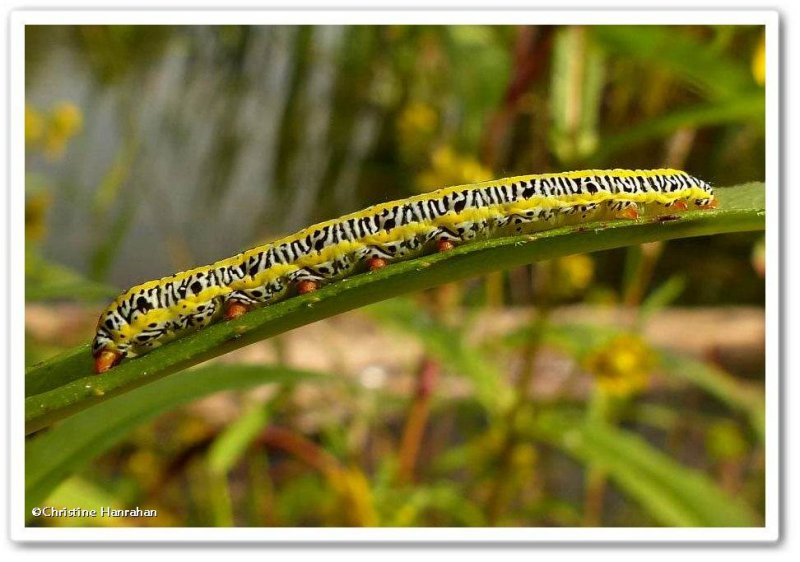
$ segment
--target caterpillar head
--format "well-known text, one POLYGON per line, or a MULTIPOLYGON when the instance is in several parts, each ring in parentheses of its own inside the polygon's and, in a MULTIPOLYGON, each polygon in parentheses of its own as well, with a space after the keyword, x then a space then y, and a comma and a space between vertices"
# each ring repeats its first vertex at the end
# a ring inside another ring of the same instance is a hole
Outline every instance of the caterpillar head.
POLYGON ((111 306, 99 318, 94 339, 92 345, 92 354, 95 360, 95 370, 97 374, 106 372, 128 355, 129 344, 125 342, 126 336, 120 329, 127 324, 115 307, 111 306))
POLYGON ((711 185, 704 181, 694 178, 697 183, 697 186, 705 192, 706 196, 702 198, 698 198, 695 202, 696 205, 702 209, 712 209, 718 206, 719 202, 714 193, 711 185))

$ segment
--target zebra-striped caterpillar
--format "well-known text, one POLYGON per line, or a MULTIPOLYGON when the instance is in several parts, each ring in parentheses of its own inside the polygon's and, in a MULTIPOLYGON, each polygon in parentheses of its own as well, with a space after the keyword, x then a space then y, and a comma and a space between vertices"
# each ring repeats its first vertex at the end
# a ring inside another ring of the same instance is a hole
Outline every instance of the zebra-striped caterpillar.
POLYGON ((315 290, 319 284, 434 251, 444 251, 458 244, 478 238, 498 237, 553 228, 569 224, 610 219, 666 216, 690 208, 715 208, 716 200, 710 185, 679 170, 661 169, 657 170, 592 170, 515 177, 469 185, 454 186, 401 200, 381 204, 320 224, 212 264, 139 285, 123 293, 100 315, 92 349, 97 373, 105 372, 124 358, 140 355, 179 336, 223 318, 232 319, 255 307, 315 290))

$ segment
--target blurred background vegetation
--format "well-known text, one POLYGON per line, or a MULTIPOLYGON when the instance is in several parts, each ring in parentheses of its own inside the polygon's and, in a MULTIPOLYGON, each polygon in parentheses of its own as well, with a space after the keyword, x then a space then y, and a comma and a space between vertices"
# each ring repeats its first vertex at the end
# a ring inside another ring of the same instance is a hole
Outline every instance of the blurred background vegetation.
MULTIPOLYGON (((315 370, 333 381, 303 380, 217 394, 128 428, 128 435, 56 488, 48 505, 158 508, 157 520, 32 520, 45 525, 498 525, 543 526, 763 525, 764 509, 764 243, 759 234, 738 234, 660 243, 558 259, 386 302, 267 340, 197 370, 245 365, 315 370)), ((375 203, 453 184, 528 173, 587 168, 681 168, 719 187, 764 179, 764 29, 753 26, 490 27, 472 26, 245 27, 30 26, 26 27, 26 361, 31 364, 91 338, 97 314, 121 288, 221 258, 312 223, 375 203)))

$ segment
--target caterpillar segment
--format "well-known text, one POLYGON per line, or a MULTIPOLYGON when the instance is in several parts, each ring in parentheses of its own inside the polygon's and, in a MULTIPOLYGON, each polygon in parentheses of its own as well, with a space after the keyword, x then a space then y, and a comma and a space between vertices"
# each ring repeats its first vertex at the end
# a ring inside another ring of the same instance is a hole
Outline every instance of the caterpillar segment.
POLYGON ((594 170, 522 176, 469 185, 454 186, 402 200, 376 205, 340 218, 314 225, 297 233, 218 262, 132 287, 113 301, 100 316, 92 349, 97 373, 105 372, 126 358, 139 356, 169 341, 221 319, 235 319, 251 309, 315 290, 323 284, 360 272, 371 271, 427 253, 447 251, 462 243, 481 238, 506 236, 601 220, 673 217, 685 210, 715 208, 717 201, 710 185, 679 170, 662 169, 658 170, 594 170))

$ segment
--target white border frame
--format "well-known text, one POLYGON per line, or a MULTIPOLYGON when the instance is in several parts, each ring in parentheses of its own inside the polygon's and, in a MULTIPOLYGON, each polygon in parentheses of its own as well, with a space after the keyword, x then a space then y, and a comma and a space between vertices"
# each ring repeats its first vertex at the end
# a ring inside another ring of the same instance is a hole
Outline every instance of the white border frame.
POLYGON ((9 402, 11 444, 9 522, 11 540, 28 542, 141 541, 175 542, 179 541, 298 542, 345 542, 360 541, 481 542, 485 541, 603 543, 666 541, 703 542, 776 542, 780 535, 779 479, 780 475, 780 407, 779 240, 780 227, 779 198, 779 20, 777 11, 621 11, 447 10, 350 9, 334 10, 295 10, 226 11, 204 10, 110 10, 19 10, 11 13, 9 62, 10 78, 10 228, 10 298, 9 349, 10 353, 9 402), (766 296, 766 526, 747 528, 272 528, 28 528, 24 518, 24 410, 24 383, 24 331, 13 327, 24 326, 24 157, 24 25, 134 24, 215 25, 229 24, 262 25, 335 24, 339 25, 398 24, 553 24, 626 24, 653 25, 690 24, 766 25, 767 72, 766 85, 766 175, 769 227, 766 232, 767 271, 766 296))

